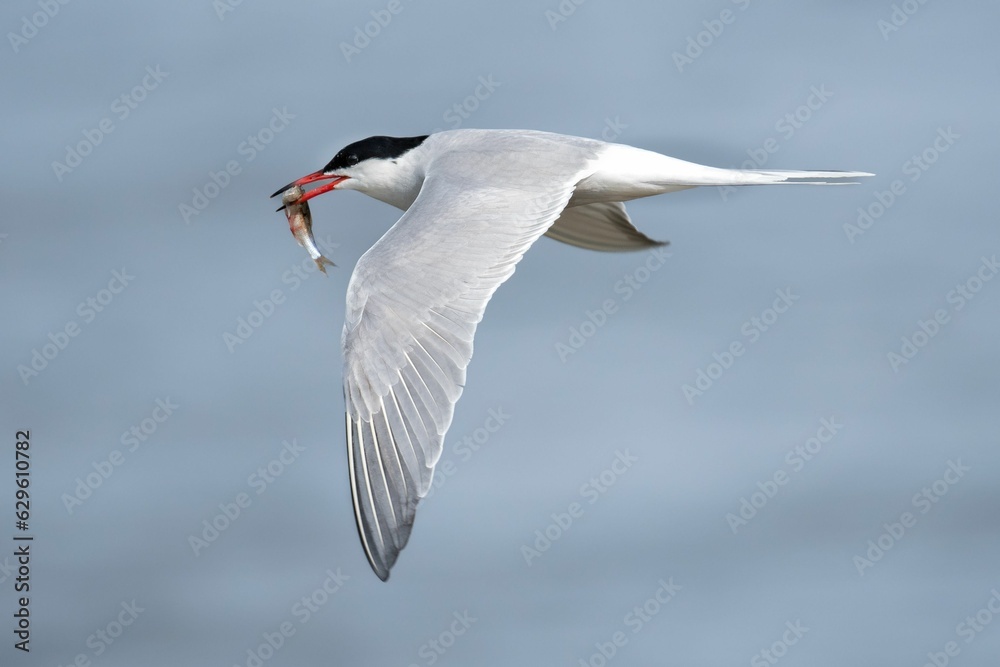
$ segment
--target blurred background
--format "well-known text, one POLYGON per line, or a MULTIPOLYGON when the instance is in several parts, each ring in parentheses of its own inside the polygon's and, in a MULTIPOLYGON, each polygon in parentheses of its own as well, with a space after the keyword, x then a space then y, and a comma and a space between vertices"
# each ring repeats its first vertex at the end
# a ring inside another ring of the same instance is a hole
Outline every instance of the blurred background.
POLYGON ((998 5, 987 2, 948 3, 721 0, 706 3, 574 1, 476 3, 379 0, 334 5, 207 0, 160 5, 16 0, 0 8, 4 213, 0 229, 2 434, 8 450, 0 479, 4 541, 14 537, 14 432, 31 429, 31 654, 14 650, 14 546, 0 550, 5 664, 16 665, 679 665, 985 665, 1000 652, 1000 563, 997 435, 1000 229, 990 184, 997 153, 998 5), (346 472, 339 342, 347 281, 358 257, 398 218, 398 211, 353 192, 314 201, 315 235, 339 267, 320 277, 268 194, 323 165, 344 144, 373 134, 410 136, 453 127, 534 128, 621 142, 716 166, 864 170, 878 174, 857 186, 694 190, 628 204, 638 228, 670 243, 668 255, 592 253, 541 239, 490 303, 434 486, 388 584, 377 580, 364 559, 354 526, 346 472))

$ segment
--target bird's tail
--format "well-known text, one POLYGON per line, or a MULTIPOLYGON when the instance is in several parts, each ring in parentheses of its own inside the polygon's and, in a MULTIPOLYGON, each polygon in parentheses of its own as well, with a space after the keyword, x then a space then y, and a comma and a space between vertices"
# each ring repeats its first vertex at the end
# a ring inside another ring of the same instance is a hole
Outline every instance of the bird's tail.
POLYGON ((597 171, 592 179, 604 190, 635 189, 634 195, 641 196, 700 186, 731 186, 785 184, 847 184, 874 174, 858 171, 808 170, 763 170, 718 168, 686 161, 642 149, 611 143, 601 157, 597 171), (643 190, 644 186, 651 186, 648 193, 643 190))
POLYGON ((594 173, 579 183, 574 194, 574 205, 587 204, 596 201, 623 201, 703 186, 738 186, 784 184, 848 184, 873 174, 859 171, 805 170, 790 171, 717 168, 686 161, 649 151, 620 144, 607 144, 599 154, 594 173))
POLYGON ((806 170, 724 170, 733 176, 731 182, 718 184, 723 185, 753 185, 776 184, 806 184, 833 185, 854 184, 858 183, 857 179, 875 175, 867 172, 853 171, 806 170))

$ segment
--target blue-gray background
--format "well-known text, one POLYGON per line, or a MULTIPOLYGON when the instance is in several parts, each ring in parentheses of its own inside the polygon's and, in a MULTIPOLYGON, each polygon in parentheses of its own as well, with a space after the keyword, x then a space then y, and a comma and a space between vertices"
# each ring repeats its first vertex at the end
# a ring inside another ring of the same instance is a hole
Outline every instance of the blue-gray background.
POLYGON ((13 536, 13 432, 30 427, 32 440, 32 651, 13 651, 11 548, 2 548, 4 665, 68 665, 80 655, 96 665, 246 665, 267 634, 289 621, 296 631, 265 665, 602 664, 598 645, 625 636, 611 663, 635 665, 771 664, 758 652, 773 649, 785 665, 921 665, 955 641, 953 664, 987 665, 1000 653, 1000 619, 971 633, 958 627, 968 615, 993 620, 987 605, 999 585, 997 387, 1000 281, 976 282, 1000 244, 995 202, 998 9, 994 2, 907 4, 912 16, 893 32, 891 2, 563 2, 552 2, 436 3, 402 0, 389 22, 354 54, 343 50, 389 3, 109 3, 70 2, 48 20, 37 2, 18 0, 0 10, 3 138, 2 309, 3 540, 13 536), (369 572, 355 533, 345 470, 339 342, 346 282, 357 257, 395 221, 399 212, 355 193, 325 196, 313 204, 316 234, 335 243, 336 270, 295 282, 292 267, 311 268, 267 194, 323 164, 343 144, 372 134, 413 135, 459 124, 465 127, 526 127, 617 140, 698 162, 735 167, 773 138, 767 167, 857 169, 879 174, 858 187, 689 191, 629 205, 638 227, 673 244, 662 268, 646 274, 647 255, 600 255, 541 240, 491 302, 444 452, 451 473, 420 509, 412 538, 386 585, 369 572), (188 541, 242 492, 253 502, 198 556, 188 541), (736 340, 746 352, 693 402, 681 390, 736 340), (521 550, 575 501, 584 513, 529 566, 521 550), (780 470, 788 482, 735 534, 726 518, 780 470), (228 348, 224 336, 276 289, 284 300, 246 341, 228 348), (888 357, 942 308, 948 320, 909 362, 894 369, 888 357), (617 309, 565 362, 556 349, 608 298, 617 309), (799 299, 753 343, 743 328, 786 288, 799 299), (292 608, 338 570, 349 579, 304 624, 292 608), (594 503, 581 487, 626 451, 638 459, 594 503), (815 435, 825 417, 843 426, 800 471, 785 455, 815 435), (107 117, 114 129, 68 174, 52 167, 107 117), (305 448, 259 495, 248 477, 280 455, 285 440, 305 448), (195 216, 181 211, 232 159, 241 171, 195 216), (844 231, 898 179, 906 189, 860 236, 844 231), (72 322, 80 329, 36 376, 17 370, 72 322), (117 449, 122 463, 78 506, 65 499, 117 449), (951 461, 969 469, 926 511, 912 497, 942 478, 951 461), (141 85, 149 67, 167 74, 124 119, 117 98, 141 85), (109 645, 87 637, 111 624, 132 600, 144 611, 109 645), (671 580, 681 589, 640 626, 626 617, 671 580), (275 110, 294 116, 252 159, 243 142, 268 127, 275 110), (487 423, 491 408, 510 417, 477 451, 461 444, 487 423), (858 561, 880 537, 891 549, 859 574, 858 561), (150 434, 133 452, 120 438, 144 420, 150 434), (925 152, 936 161, 914 181, 906 161, 925 152), (917 521, 898 539, 882 535, 906 511, 917 521), (951 291, 969 280, 978 293, 959 310, 951 291), (701 32, 702 53, 680 68, 675 60, 701 32), (646 282, 627 302, 616 284, 629 275, 646 282), (178 406, 162 424, 150 421, 158 398, 178 406), (783 647, 787 622, 809 628, 796 644, 783 647), (121 270, 133 277, 118 295, 102 291, 121 270), (85 316, 87 298, 110 298, 100 314, 85 316), (778 122, 797 112, 806 120, 790 135, 778 122), (802 111, 815 86, 829 98, 802 111), (454 613, 477 619, 459 636, 454 613))

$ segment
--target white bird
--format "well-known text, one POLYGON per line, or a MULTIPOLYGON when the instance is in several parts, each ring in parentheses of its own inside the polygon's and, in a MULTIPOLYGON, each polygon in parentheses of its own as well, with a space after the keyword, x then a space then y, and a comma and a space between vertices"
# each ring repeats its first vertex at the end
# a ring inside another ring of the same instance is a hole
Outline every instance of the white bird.
POLYGON ((299 179, 278 191, 319 181, 329 181, 301 196, 300 203, 330 190, 357 190, 406 212, 359 260, 348 284, 346 317, 342 338, 348 457, 354 512, 363 549, 376 575, 385 581, 410 535, 418 502, 427 494, 473 351, 473 337, 491 295, 510 276, 524 253, 542 234, 579 247, 605 251, 630 251, 661 245, 634 228, 622 202, 699 186, 733 186, 800 183, 833 184, 872 174, 862 172, 741 170, 708 167, 625 145, 537 131, 460 129, 411 138, 372 137, 347 145, 323 168, 299 179))

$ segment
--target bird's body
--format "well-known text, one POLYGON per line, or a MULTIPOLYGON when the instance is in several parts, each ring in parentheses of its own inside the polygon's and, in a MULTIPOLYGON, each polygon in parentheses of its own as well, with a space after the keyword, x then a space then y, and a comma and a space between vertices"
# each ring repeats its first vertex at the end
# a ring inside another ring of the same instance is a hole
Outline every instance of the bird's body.
POLYGON ((414 201, 435 158, 448 155, 457 157, 468 170, 486 166, 500 155, 504 157, 504 169, 519 168, 541 183, 555 175, 543 168, 575 168, 589 173, 577 183, 568 207, 600 202, 619 202, 706 185, 757 185, 801 182, 814 183, 828 177, 830 183, 869 174, 853 172, 807 171, 753 171, 715 168, 681 160, 627 145, 541 131, 460 129, 440 132, 429 136, 403 139, 405 147, 418 138, 423 140, 399 156, 368 171, 365 182, 347 180, 337 190, 357 189, 372 197, 405 211, 414 201), (554 159, 543 161, 546 153, 554 159))
POLYGON ((397 223, 360 258, 348 286, 346 320, 342 339, 348 452, 352 495, 361 542, 372 567, 383 581, 409 537, 417 504, 427 492, 457 400, 462 392, 477 325, 493 292, 510 276, 523 254, 543 233, 572 245, 604 251, 634 250, 660 245, 634 228, 621 202, 704 185, 752 185, 786 183, 836 183, 868 174, 858 172, 729 170, 703 166, 624 145, 536 131, 459 129, 413 138, 373 137, 347 146, 324 168, 292 183, 288 188, 326 179, 331 182, 305 194, 300 202, 327 190, 354 189, 405 211, 397 223))

